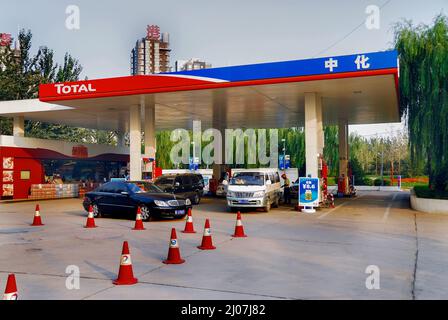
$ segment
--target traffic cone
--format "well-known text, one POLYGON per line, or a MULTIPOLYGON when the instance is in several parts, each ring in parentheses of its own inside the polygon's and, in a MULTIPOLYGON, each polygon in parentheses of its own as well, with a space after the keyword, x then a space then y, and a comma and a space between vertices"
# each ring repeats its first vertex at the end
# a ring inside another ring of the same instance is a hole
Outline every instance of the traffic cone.
POLYGON ((213 250, 217 248, 214 246, 213 246, 211 233, 209 219, 206 219, 205 224, 203 236, 201 245, 197 247, 200 249, 203 250, 213 250))
POLYGON ((234 234, 233 233, 232 237, 247 237, 247 236, 244 232, 244 230, 241 219, 241 214, 238 210, 237 217, 234 234))
POLYGON ((137 208, 137 210, 136 219, 134 228, 132 229, 135 230, 147 230, 144 227, 141 215, 141 209, 139 205, 137 208))
POLYGON ((132 264, 131 257, 127 241, 124 241, 123 244, 122 253, 120 261, 120 266, 119 270, 118 277, 117 279, 113 281, 113 284, 118 285, 130 285, 135 284, 138 282, 138 278, 134 278, 132 264))
POLYGON ((194 230, 192 214, 191 213, 191 208, 188 209, 188 214, 184 230, 183 229, 182 233, 196 233, 196 231, 194 230))
POLYGON ((31 226, 40 226, 45 225, 42 222, 40 214, 40 209, 39 204, 36 204, 35 210, 35 214, 33 220, 33 224, 32 222, 31 226))
POLYGON ((87 221, 85 227, 86 228, 96 228, 93 212, 93 208, 90 204, 89 209, 87 221))
POLYGON ((172 228, 168 254, 167 259, 163 261, 163 263, 168 264, 181 264, 185 262, 185 260, 181 258, 180 251, 175 228, 172 228))
POLYGON ((18 295, 16 283, 15 276, 14 274, 9 274, 8 276, 7 283, 4 294, 3 299, 4 300, 18 300, 18 295))

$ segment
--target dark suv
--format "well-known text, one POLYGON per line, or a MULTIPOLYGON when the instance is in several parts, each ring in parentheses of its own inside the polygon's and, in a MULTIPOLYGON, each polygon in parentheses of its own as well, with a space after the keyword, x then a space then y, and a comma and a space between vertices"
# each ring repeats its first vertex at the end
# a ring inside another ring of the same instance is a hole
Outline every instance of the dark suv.
POLYGON ((193 204, 198 204, 203 196, 204 182, 203 178, 201 174, 187 173, 183 173, 181 174, 169 174, 163 175, 157 178, 154 182, 155 185, 160 188, 166 192, 175 194, 190 199, 193 204))

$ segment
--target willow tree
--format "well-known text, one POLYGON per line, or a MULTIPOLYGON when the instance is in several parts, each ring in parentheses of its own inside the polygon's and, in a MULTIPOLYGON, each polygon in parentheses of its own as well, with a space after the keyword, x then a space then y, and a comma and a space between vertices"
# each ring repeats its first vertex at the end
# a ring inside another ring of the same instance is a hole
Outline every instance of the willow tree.
POLYGON ((400 94, 400 113, 406 118, 409 135, 409 142, 411 158, 414 165, 426 160, 429 173, 430 188, 439 191, 447 190, 448 182, 448 97, 447 93, 448 87, 448 20, 446 16, 439 15, 432 26, 425 25, 415 26, 410 22, 401 23, 396 26, 395 33, 395 46, 399 54, 400 66, 400 76, 399 80, 400 94))

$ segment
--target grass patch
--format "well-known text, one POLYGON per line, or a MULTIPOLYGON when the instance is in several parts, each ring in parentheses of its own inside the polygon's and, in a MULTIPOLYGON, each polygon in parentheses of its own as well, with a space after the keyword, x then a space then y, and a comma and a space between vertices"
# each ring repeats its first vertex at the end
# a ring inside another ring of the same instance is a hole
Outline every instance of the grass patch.
POLYGON ((429 186, 425 186, 417 185, 419 186, 414 186, 414 190, 416 194, 416 196, 420 198, 439 199, 448 200, 448 190, 442 191, 437 191, 429 189, 429 186))

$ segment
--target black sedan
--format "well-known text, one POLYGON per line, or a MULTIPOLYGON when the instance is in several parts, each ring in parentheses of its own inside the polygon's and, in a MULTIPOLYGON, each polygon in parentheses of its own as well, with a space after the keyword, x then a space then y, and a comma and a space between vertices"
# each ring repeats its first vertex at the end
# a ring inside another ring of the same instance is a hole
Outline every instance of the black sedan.
POLYGON ((151 184, 145 184, 144 188, 132 182, 120 181, 112 181, 104 184, 91 192, 86 193, 83 203, 84 208, 87 212, 90 205, 92 205, 94 217, 99 217, 105 214, 111 214, 126 213, 135 217, 138 205, 141 207, 141 211, 142 219, 146 221, 153 217, 168 218, 181 218, 185 216, 191 206, 190 200, 185 198, 166 193, 156 186, 151 184))

